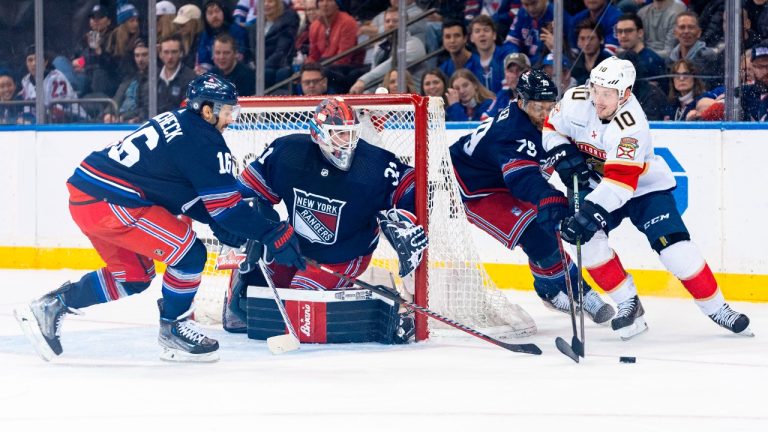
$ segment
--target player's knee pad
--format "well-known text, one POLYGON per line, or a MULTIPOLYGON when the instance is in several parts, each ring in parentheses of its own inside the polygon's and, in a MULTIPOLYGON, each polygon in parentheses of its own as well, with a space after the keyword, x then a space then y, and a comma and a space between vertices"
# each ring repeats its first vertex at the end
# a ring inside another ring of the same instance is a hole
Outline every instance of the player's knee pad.
POLYGON ((665 235, 664 235, 652 241, 651 242, 651 246, 657 253, 661 254, 663 250, 664 250, 676 244, 683 242, 690 242, 690 234, 687 232, 677 232, 665 235))
POLYGON ((124 289, 128 295, 132 295, 140 293, 146 290, 151 284, 151 280, 149 281, 133 282, 125 282, 119 283, 124 289))
POLYGON ((182 272, 187 274, 202 273, 204 269, 207 258, 207 249, 200 239, 198 237, 181 260, 172 267, 182 272))
POLYGON ((690 240, 685 241, 679 241, 663 248, 659 253, 660 259, 666 268, 679 279, 684 280, 689 279, 697 274, 703 268, 706 263, 704 258, 696 246, 690 240))

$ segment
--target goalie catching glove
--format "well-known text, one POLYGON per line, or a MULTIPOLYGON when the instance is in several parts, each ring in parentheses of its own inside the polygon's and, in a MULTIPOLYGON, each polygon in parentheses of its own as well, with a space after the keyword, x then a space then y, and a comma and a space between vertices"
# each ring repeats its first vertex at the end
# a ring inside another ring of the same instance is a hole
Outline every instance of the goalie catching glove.
POLYGON ((428 240, 423 227, 419 225, 414 224, 415 217, 409 213, 402 210, 392 209, 381 213, 379 224, 381 231, 397 253, 399 264, 399 276, 404 277, 412 273, 422 260, 422 252, 428 247, 428 240))

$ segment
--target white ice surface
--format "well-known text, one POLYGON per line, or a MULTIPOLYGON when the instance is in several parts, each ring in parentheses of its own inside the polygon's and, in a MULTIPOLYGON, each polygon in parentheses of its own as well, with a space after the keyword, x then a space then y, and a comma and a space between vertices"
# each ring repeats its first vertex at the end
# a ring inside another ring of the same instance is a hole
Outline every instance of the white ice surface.
POLYGON ((12 315, 13 307, 58 286, 63 280, 79 278, 81 271, 18 271, 0 270, 0 431, 284 431, 616 431, 768 431, 768 409, 765 396, 768 391, 768 304, 732 303, 735 308, 750 315, 755 339, 728 334, 702 315, 690 300, 643 298, 650 331, 629 342, 621 342, 608 328, 587 323, 587 358, 577 365, 556 350, 553 339, 561 335, 570 340, 571 330, 569 317, 546 310, 531 292, 509 292, 512 297, 532 314, 539 327, 538 335, 521 341, 537 343, 544 352, 541 356, 516 354, 476 339, 444 339, 396 347, 375 344, 304 346, 299 351, 274 357, 263 343, 211 328, 207 332, 221 342, 221 361, 213 364, 171 364, 158 360, 156 298, 160 295, 157 280, 147 292, 115 303, 88 308, 84 317, 67 317, 63 330, 64 354, 50 363, 42 362, 23 336, 12 315), (637 356, 637 364, 619 364, 618 356, 637 356))

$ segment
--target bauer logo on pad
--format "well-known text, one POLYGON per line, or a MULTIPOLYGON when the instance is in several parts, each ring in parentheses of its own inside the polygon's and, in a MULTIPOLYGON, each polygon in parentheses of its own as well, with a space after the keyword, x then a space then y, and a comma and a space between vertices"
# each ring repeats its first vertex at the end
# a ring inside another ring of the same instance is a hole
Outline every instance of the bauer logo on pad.
POLYGON ((328 244, 334 244, 337 238, 339 223, 342 216, 342 210, 346 202, 332 199, 325 197, 309 193, 299 189, 294 188, 294 199, 293 218, 295 231, 308 240, 313 243, 328 244))

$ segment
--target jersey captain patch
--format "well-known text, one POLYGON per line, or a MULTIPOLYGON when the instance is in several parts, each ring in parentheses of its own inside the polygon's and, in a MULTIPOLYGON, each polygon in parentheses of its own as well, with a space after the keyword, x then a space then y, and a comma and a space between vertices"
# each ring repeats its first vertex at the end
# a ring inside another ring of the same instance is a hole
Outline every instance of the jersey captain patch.
POLYGON ((322 196, 309 193, 294 187, 293 225, 297 233, 311 242, 329 245, 336 243, 342 210, 346 202, 332 199, 322 196))
POLYGON ((637 139, 630 137, 624 137, 620 139, 620 142, 617 148, 617 152, 616 157, 621 159, 635 160, 636 150, 638 147, 638 143, 637 139))

